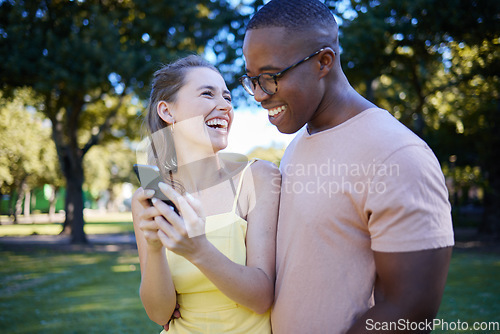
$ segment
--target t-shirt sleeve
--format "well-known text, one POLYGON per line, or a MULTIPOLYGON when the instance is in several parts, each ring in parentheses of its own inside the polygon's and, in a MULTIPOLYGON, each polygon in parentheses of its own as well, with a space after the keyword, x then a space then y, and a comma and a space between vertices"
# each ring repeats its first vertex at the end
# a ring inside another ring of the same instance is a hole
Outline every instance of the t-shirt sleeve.
POLYGON ((454 242, 450 204, 443 174, 438 161, 429 147, 424 145, 411 145, 402 148, 391 154, 384 162, 379 165, 370 185, 370 190, 365 201, 365 212, 368 217, 368 227, 371 237, 371 250, 382 252, 403 252, 414 251, 452 246, 454 242))

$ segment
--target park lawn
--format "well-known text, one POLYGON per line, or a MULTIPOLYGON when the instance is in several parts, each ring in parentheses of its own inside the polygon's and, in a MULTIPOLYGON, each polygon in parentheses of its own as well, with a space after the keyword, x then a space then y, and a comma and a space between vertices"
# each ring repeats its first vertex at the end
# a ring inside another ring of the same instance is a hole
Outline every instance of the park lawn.
MULTIPOLYGON (((133 227, 131 213, 116 213, 86 216, 84 229, 87 234, 127 233, 133 232, 133 227)), ((0 236, 24 236, 37 234, 40 235, 58 235, 62 229, 62 223, 40 223, 24 224, 12 224, 0 225, 0 236)))
MULTIPOLYGON (((160 327, 149 320, 142 307, 138 294, 140 272, 136 251, 129 251, 118 253, 67 253, 45 250, 29 253, 2 250, 0 244, 0 328, 2 333, 158 333, 160 327)), ((474 321, 500 321, 500 254, 489 254, 466 251, 456 251, 453 256, 443 302, 437 318, 450 323, 459 321, 468 322, 471 327, 474 321)), ((461 331, 454 330, 442 331, 437 329, 434 333, 456 333, 461 331)))
POLYGON ((138 292, 140 280, 140 272, 136 250, 119 253, 66 253, 44 250, 33 253, 22 252, 2 251, 0 246, 0 332, 5 333, 151 333, 160 333, 160 327, 149 320, 142 306, 138 292))
MULTIPOLYGON (((440 310, 436 319, 441 319, 447 322, 465 322, 470 326, 468 331, 451 330, 435 331, 437 333, 500 333, 498 329, 500 321, 500 254, 496 253, 483 253, 461 250, 456 250, 453 255, 452 261, 450 267, 447 283, 440 310), (473 322, 496 322, 497 331, 472 331, 473 322)), ((453 325, 449 323, 449 328, 453 325)))

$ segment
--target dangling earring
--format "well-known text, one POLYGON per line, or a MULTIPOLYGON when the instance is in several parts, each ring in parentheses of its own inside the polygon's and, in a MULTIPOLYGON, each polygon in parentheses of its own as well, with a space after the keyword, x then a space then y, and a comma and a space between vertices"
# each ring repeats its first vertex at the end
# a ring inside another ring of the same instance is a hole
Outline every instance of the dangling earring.
POLYGON ((173 134, 174 131, 174 127, 175 121, 171 123, 171 130, 173 134))

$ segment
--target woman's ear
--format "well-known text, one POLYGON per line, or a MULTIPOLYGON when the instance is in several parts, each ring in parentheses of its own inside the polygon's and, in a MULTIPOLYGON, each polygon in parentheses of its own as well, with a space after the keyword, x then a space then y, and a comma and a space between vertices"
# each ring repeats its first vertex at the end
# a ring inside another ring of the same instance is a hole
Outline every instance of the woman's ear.
POLYGON ((157 105, 157 112, 160 118, 168 124, 173 124, 175 121, 170 109, 170 104, 165 101, 159 101, 157 105))

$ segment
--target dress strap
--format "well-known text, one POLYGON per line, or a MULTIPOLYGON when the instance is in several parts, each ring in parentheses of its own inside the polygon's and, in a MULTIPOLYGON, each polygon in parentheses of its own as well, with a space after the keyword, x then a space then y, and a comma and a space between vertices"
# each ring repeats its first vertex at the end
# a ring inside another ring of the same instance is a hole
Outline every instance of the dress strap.
POLYGON ((243 170, 241 174, 239 182, 235 195, 235 197, 233 205, 232 212, 236 213, 237 204, 238 204, 239 195, 241 191, 243 181, 245 173, 247 170, 257 159, 251 159, 253 160, 249 161, 243 170))

